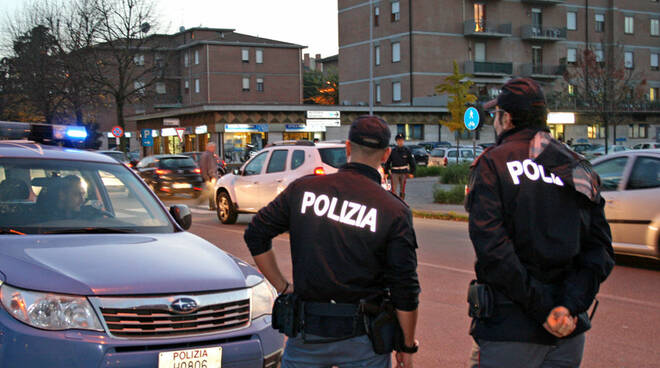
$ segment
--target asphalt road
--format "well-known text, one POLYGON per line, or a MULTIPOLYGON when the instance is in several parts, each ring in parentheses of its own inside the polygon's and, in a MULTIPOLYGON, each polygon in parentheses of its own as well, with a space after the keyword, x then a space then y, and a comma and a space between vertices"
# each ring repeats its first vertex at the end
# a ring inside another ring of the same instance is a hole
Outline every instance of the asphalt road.
MULTIPOLYGON (((471 347, 471 339, 468 335, 469 320, 467 315, 466 290, 469 281, 474 278, 473 266, 474 253, 468 238, 466 223, 419 219, 414 220, 419 247, 418 255, 420 280, 422 287, 419 324, 417 333, 421 348, 416 357, 416 367, 428 368, 445 367, 467 367, 467 360, 471 347)), ((658 367, 660 360, 658 329, 660 322, 660 269, 659 263, 631 258, 617 258, 617 265, 608 280, 603 284, 599 295, 600 305, 596 314, 592 330, 588 334, 582 368, 610 367, 625 368, 658 367)), ((243 232, 251 216, 241 215, 236 225, 222 225, 213 212, 200 208, 193 208, 193 224, 190 231, 251 264, 254 264, 242 239, 243 232)), ((290 277, 291 269, 288 234, 283 234, 273 241, 280 267, 290 277)), ((165 203, 184 203, 194 205, 193 200, 167 199, 165 203)))

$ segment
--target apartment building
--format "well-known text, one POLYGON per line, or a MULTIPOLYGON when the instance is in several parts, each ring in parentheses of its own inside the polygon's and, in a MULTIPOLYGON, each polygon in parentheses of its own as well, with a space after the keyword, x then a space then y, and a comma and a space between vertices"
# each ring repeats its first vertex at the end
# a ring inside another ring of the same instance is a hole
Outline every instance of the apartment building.
MULTIPOLYGON (((643 95, 622 116, 615 133, 621 143, 628 144, 641 140, 660 139, 660 106, 658 102, 660 38, 660 2, 653 0, 626 1, 622 0, 407 0, 339 0, 338 12, 339 30, 339 94, 343 105, 368 105, 371 99, 375 106, 429 106, 446 104, 446 96, 437 95, 434 88, 452 73, 454 60, 474 84, 474 92, 482 101, 496 95, 500 86, 513 75, 533 77, 543 85, 549 98, 565 89, 571 88, 563 77, 568 68, 573 68, 580 53, 589 46, 599 58, 607 57, 609 49, 624 53, 626 69, 633 71, 645 81, 643 95)), ((588 110, 556 105, 558 109, 575 113, 575 124, 551 124, 553 135, 566 139, 603 139, 605 129, 588 110)), ((396 123, 399 131, 412 132, 412 139, 429 140, 451 136, 444 128, 438 132, 437 127, 401 121, 396 123)), ((481 140, 493 140, 490 128, 482 131, 481 140)))

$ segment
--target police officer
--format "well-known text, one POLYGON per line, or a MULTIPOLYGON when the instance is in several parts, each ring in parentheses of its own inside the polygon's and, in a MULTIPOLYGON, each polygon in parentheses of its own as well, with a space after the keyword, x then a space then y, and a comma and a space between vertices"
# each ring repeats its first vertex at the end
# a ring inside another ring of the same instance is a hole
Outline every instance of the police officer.
POLYGON ((416 165, 414 157, 410 150, 404 146, 404 136, 401 134, 397 134, 395 138, 396 142, 396 146, 392 151, 386 163, 386 168, 391 178, 391 191, 396 194, 398 186, 399 190, 399 196, 401 199, 405 199, 405 187, 407 178, 412 178, 416 169, 416 165))
POLYGON ((600 179, 587 161, 550 136, 546 126, 547 108, 541 87, 531 79, 517 78, 505 84, 497 98, 483 106, 493 111, 496 145, 486 150, 472 166, 466 207, 469 212, 469 232, 477 257, 476 266, 477 283, 471 286, 468 294, 473 315, 471 334, 475 340, 471 358, 471 367, 579 367, 585 340, 584 332, 590 328, 590 320, 586 313, 594 301, 600 285, 610 273, 614 265, 610 229, 604 215, 604 201, 599 192, 600 179))
POLYGON ((385 122, 376 116, 361 116, 352 123, 346 147, 348 163, 337 173, 325 176, 305 176, 291 183, 275 200, 258 212, 245 231, 244 238, 258 268, 280 293, 293 293, 304 301, 305 317, 304 328, 297 336, 288 339, 282 361, 283 367, 326 367, 333 366, 390 367, 390 354, 376 354, 364 329, 364 323, 354 317, 359 302, 382 294, 384 289, 388 289, 405 339, 396 355, 399 367, 412 367, 412 354, 418 350, 415 334, 419 288, 416 253, 417 246, 410 209, 404 202, 380 187, 380 176, 377 169, 388 157, 390 132, 385 122), (289 230, 294 283, 289 283, 279 270, 271 244, 272 238, 289 230), (349 310, 349 316, 340 317, 328 316, 338 309, 349 310), (312 307, 324 310, 324 316, 313 313, 312 307), (323 340, 335 342, 318 343, 323 340))

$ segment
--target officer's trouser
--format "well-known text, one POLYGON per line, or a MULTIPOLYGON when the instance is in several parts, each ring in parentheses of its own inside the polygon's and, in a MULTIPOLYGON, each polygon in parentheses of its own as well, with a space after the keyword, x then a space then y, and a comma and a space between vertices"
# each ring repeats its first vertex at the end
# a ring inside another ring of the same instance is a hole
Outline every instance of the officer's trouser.
POLYGON ((204 181, 202 189, 202 192, 198 201, 198 205, 202 203, 208 198, 209 209, 213 210, 216 206, 215 201, 215 185, 216 179, 212 178, 211 180, 204 181))
POLYGON ((474 342, 469 364, 469 368, 499 368, 503 367, 512 368, 574 368, 579 367, 582 359, 585 340, 585 335, 583 334, 567 339, 560 339, 558 345, 547 345, 519 342, 489 341, 479 339, 479 344, 474 342))
POLYGON ((405 199, 405 191, 406 181, 409 173, 391 173, 391 191, 395 194, 399 195, 400 199, 405 199), (397 192, 397 188, 400 190, 397 192))
MULTIPOLYGON (((367 335, 363 335, 337 342, 318 344, 303 343, 300 333, 297 337, 288 339, 285 348, 281 368, 329 368, 333 367, 344 368, 391 368, 391 354, 386 354, 380 355, 375 353, 371 343, 367 335)), ((310 335, 305 335, 308 340, 322 339, 322 337, 310 335)))

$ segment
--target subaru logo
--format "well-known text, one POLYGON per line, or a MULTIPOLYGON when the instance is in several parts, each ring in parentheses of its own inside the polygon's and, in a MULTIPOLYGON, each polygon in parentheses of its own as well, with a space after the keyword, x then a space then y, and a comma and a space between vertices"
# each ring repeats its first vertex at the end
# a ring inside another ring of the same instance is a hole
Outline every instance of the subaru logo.
POLYGON ((184 298, 180 298, 171 303, 170 307, 173 312, 180 313, 189 313, 193 312, 198 309, 198 304, 194 299, 185 297, 184 298))

